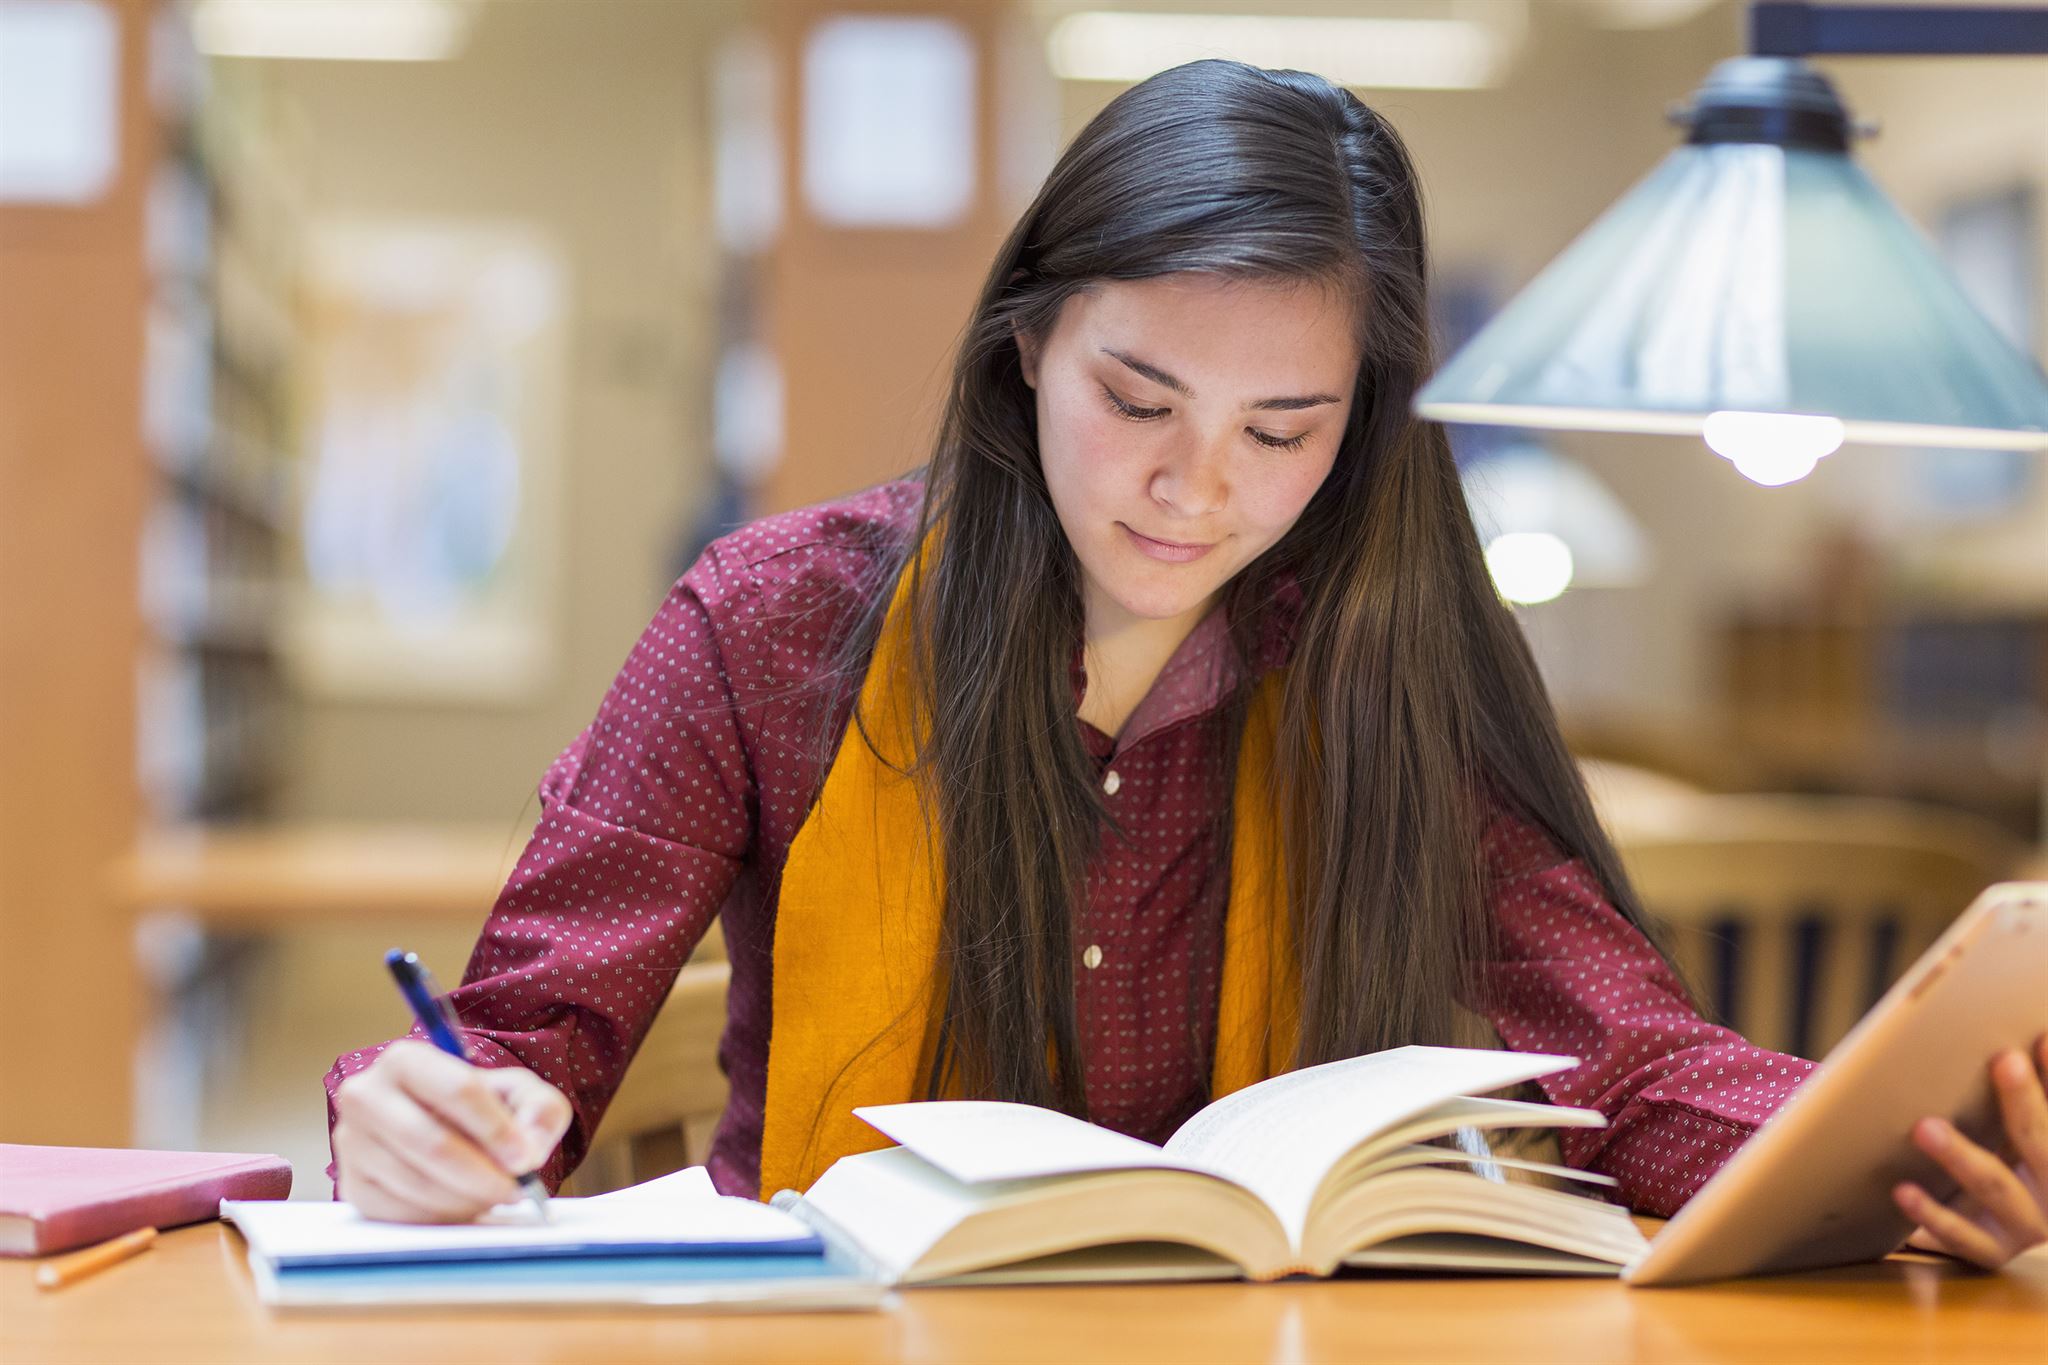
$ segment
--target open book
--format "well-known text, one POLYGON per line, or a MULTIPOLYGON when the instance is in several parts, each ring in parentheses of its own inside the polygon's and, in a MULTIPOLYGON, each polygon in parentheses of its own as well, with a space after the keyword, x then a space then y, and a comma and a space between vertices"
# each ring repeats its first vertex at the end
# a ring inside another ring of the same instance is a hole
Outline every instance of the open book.
POLYGON ((1245 1277, 1265 1281, 1291 1274, 1329 1275, 1342 1265, 1616 1274, 1648 1245, 1623 1209, 1573 1188, 1614 1183, 1609 1177, 1490 1153, 1481 1133, 1499 1130, 1605 1126, 1598 1111, 1478 1097, 1576 1064, 1578 1059, 1544 1054, 1412 1046, 1293 1071, 1231 1094, 1198 1111, 1161 1147, 1034 1106, 972 1101, 910 1103, 857 1108, 859 1117, 902 1145, 839 1159, 802 1197, 785 1190, 773 1202, 867 1260, 880 1279, 898 1283, 1245 1277))

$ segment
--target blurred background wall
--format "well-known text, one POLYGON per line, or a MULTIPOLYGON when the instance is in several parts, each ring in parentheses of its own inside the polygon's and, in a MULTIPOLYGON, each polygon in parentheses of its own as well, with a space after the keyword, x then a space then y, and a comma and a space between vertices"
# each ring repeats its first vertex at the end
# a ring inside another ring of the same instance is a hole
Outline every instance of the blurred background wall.
MULTIPOLYGON (((452 977, 532 822, 537 778, 592 714, 621 659, 695 548, 738 519, 822 499, 914 467, 929 441, 953 343, 990 256, 1058 150, 1123 84, 1059 76, 1048 43, 1081 3, 830 5, 809 0, 378 0, 288 57, 230 21, 276 4, 0 0, 1 31, 94 67, 95 33, 112 34, 113 166, 103 177, 0 197, 0 560, 13 587, 0 601, 0 972, 36 1008, 89 992, 97 1022, 0 1071, 0 1138, 281 1149, 300 1165, 299 1194, 325 1195, 320 1073, 336 1052, 403 1031, 375 954, 401 939, 452 977), (227 889, 192 832, 254 835, 270 882, 227 889), (411 13, 415 51, 342 57, 384 20, 411 13), (259 840, 310 832, 342 842, 275 853, 259 840), (414 873, 452 892, 408 901, 391 886, 414 873)), ((1941 466, 1918 451, 1844 450, 1798 483, 1763 488, 1691 440, 1556 434, 1537 453, 1590 475, 1638 548, 1627 570, 1520 610, 1579 747, 1709 786, 1920 797, 2039 838, 2048 660, 2048 490, 2039 461, 1941 466)), ((1661 114, 1742 43, 1742 5, 1708 0, 1296 0, 1291 14, 1472 19, 1498 44, 1494 75, 1476 89, 1361 88, 1407 137, 1423 175, 1448 334, 1504 302, 1676 142, 1661 114)), ((1988 253, 1992 300, 2039 356, 2048 306, 2048 59, 1823 61, 1853 109, 1884 127, 1858 154, 1893 198, 1954 251, 1988 253)), ((1113 12, 1230 12, 1238 5, 1127 2, 1113 12)), ((0 95, 7 117, 77 117, 63 96, 41 112, 0 95)))
POLYGON ((553 646, 538 679, 523 694, 489 706, 311 697, 296 708, 294 757, 277 794, 277 814, 292 817, 501 818, 510 829, 544 765, 584 723, 629 642, 660 602, 684 531, 705 497, 716 257, 700 249, 710 230, 705 59, 733 5, 529 0, 480 14, 460 57, 442 62, 278 61, 262 74, 276 103, 294 111, 308 216, 317 219, 503 220, 536 232, 560 253, 566 288, 565 401, 552 440, 560 470, 552 490, 558 582, 547 610, 553 646))

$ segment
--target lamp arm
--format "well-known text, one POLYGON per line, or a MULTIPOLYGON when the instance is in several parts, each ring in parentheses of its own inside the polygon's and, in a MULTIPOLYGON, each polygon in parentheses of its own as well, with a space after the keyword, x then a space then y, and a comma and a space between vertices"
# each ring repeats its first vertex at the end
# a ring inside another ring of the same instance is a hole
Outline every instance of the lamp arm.
POLYGON ((2037 5, 1927 6, 1868 4, 1820 4, 1799 0, 1759 0, 1749 10, 1750 54, 1758 56, 1803 57, 1817 55, 2048 55, 2048 7, 2037 5))

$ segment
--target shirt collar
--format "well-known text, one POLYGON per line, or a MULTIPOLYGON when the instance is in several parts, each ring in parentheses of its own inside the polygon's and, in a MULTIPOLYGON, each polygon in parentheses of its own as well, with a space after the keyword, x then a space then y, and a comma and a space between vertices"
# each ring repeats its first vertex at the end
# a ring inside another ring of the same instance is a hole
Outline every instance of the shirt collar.
MULTIPOLYGON (((1230 621, 1222 601, 1209 611, 1181 643, 1115 739, 1115 751, 1126 750, 1154 734, 1218 707, 1235 688, 1289 662, 1294 650, 1304 599, 1297 580, 1290 572, 1279 577, 1268 600, 1255 606, 1250 657, 1242 661, 1233 643, 1230 621)), ((1077 709, 1085 695, 1087 679, 1083 645, 1075 642, 1070 672, 1077 709)))

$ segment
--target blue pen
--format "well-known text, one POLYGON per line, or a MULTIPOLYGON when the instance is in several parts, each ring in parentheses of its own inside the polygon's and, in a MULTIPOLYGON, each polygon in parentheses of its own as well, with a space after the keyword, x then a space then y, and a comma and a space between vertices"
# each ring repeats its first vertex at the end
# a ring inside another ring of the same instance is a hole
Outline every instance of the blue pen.
MULTIPOLYGON (((414 953, 395 948, 386 953, 386 963, 411 1009, 431 1041, 443 1051, 465 1062, 470 1060, 451 1008, 436 987, 431 976, 414 953)), ((547 1191, 537 1171, 516 1176, 518 1184, 543 1220, 548 1216, 547 1191)))

